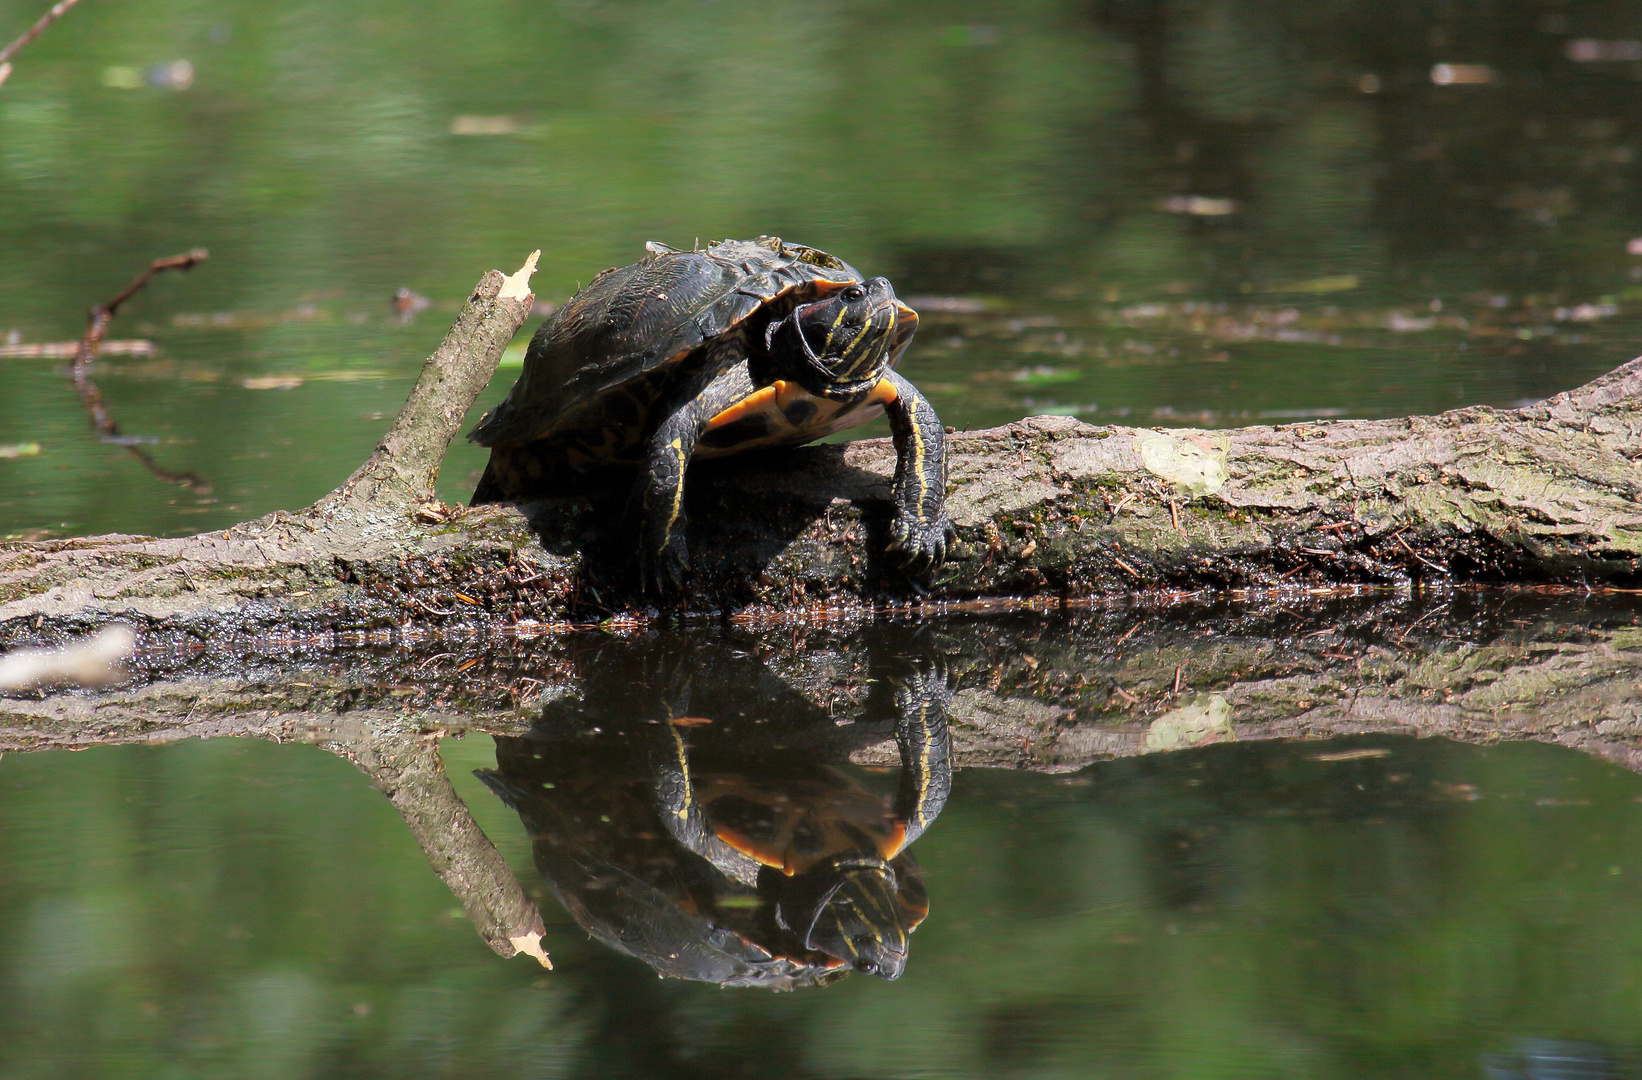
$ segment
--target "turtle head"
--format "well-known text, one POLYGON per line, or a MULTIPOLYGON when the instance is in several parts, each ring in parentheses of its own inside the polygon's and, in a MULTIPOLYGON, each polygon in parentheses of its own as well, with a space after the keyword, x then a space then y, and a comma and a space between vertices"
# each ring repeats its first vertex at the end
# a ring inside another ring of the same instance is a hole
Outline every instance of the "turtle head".
POLYGON ((868 856, 853 856, 823 862, 793 880, 786 895, 777 903, 776 922, 801 937, 804 947, 838 959, 851 968, 889 980, 897 979, 904 970, 908 948, 908 933, 897 898, 898 887, 896 871, 884 860, 868 856))
POLYGON ((767 348, 781 375, 794 379, 812 393, 833 398, 849 397, 868 391, 897 360, 916 330, 917 314, 896 298, 892 287, 886 278, 879 277, 848 284, 824 297, 796 307, 788 316, 771 324, 766 337, 767 348))

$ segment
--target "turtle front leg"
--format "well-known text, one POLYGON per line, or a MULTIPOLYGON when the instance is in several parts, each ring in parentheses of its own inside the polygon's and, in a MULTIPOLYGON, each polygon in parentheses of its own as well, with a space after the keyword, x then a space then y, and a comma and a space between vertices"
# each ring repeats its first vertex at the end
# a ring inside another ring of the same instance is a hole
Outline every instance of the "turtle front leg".
POLYGON ((720 373, 697 392, 689 394, 661 422, 650 441, 629 508, 640 540, 636 557, 640 592, 652 595, 682 592, 689 565, 684 497, 685 475, 697 444, 716 416, 753 391, 745 362, 720 373))
POLYGON ((892 370, 884 376, 894 390, 894 398, 884 406, 898 457, 892 491, 897 513, 890 529, 890 550, 898 552, 909 569, 919 571, 941 564, 956 534, 943 506, 946 486, 945 431, 932 407, 916 387, 892 370))
POLYGON ((669 723, 665 726, 664 742, 653 757, 653 791, 656 811, 664 827, 678 841, 691 851, 708 861, 728 877, 749 886, 756 885, 759 872, 757 861, 731 847, 716 835, 696 797, 691 773, 686 738, 676 725, 669 723))

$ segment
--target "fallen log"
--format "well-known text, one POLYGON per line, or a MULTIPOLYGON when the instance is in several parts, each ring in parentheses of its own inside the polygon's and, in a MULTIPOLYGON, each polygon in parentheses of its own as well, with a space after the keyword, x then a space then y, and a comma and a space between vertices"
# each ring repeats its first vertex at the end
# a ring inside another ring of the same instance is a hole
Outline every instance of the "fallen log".
MULTIPOLYGON (((1087 597, 1215 593, 1233 597, 1479 583, 1625 588, 1642 584, 1642 359, 1589 384, 1516 411, 1479 407, 1399 420, 1315 422, 1214 431, 1123 428, 1049 416, 951 437, 949 502, 961 540, 949 562, 928 581, 907 581, 884 556, 893 454, 887 439, 813 447, 757 460, 704 463, 693 470, 690 517, 696 576, 682 613, 790 619, 916 603, 925 611, 974 600, 1029 598, 1052 605, 1087 597)), ((239 636, 395 640, 437 628, 569 624, 633 610, 634 598, 622 592, 620 510, 626 484, 521 506, 454 508, 432 503, 432 478, 461 420, 530 310, 529 266, 510 279, 493 270, 480 282, 372 457, 334 492, 300 513, 279 512, 223 531, 170 540, 118 535, 0 544, 0 646, 49 642, 114 620, 135 624, 146 640, 222 641, 239 636)))

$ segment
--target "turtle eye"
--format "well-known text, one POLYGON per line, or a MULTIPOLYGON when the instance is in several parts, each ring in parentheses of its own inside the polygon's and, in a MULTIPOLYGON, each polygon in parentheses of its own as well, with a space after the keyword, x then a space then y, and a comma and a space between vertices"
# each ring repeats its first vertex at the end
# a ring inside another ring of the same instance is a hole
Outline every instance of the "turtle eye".
POLYGON ((855 303, 865 298, 866 292, 860 285, 851 285, 841 291, 841 296, 846 302, 855 303))

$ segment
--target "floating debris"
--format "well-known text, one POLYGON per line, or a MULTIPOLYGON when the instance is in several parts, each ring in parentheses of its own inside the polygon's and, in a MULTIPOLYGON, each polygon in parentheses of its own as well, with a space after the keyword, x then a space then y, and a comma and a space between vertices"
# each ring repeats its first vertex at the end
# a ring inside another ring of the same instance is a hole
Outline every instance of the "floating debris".
POLYGON ((1565 44, 1565 55, 1569 60, 1580 63, 1603 62, 1627 62, 1642 61, 1642 41, 1627 40, 1574 39, 1565 44))
POLYGON ((105 68, 101 75, 101 82, 104 87, 131 90, 139 89, 143 84, 142 72, 138 67, 120 65, 105 68))
POLYGON ((450 121, 449 134, 461 136, 503 136, 517 133, 522 127, 516 118, 506 115, 457 115, 450 121))
POLYGON ((193 64, 184 58, 173 62, 157 64, 145 69, 134 66, 118 65, 105 68, 100 76, 102 85, 109 88, 127 90, 136 90, 146 86, 158 89, 181 91, 189 89, 194 84, 196 72, 193 64))
POLYGON ((312 303, 302 303, 282 312, 231 311, 204 313, 178 313, 171 318, 172 326, 179 329, 221 330, 260 329, 283 323, 325 321, 333 317, 330 312, 312 303))
POLYGON ((1306 419, 1335 418, 1345 416, 1348 411, 1343 408, 1299 408, 1295 409, 1278 409, 1262 410, 1256 414, 1259 419, 1306 419))
POLYGON ((1300 281, 1273 283, 1261 286, 1262 292, 1296 292, 1322 294, 1357 289, 1360 283, 1356 274, 1343 274, 1322 277, 1300 281))
POLYGON ((1438 86, 1461 85, 1479 85, 1497 82, 1497 73, 1490 66, 1479 64, 1438 63, 1431 68, 1430 79, 1433 84, 1438 86))
POLYGON ((1348 750, 1329 752, 1321 752, 1310 755, 1313 761, 1325 763, 1333 763, 1377 759, 1390 756, 1391 750, 1384 748, 1358 748, 1348 750))
POLYGON ((1386 321, 1385 328, 1391 331, 1400 333, 1425 331, 1433 329, 1437 323, 1436 316, 1406 316, 1402 312, 1394 310, 1389 313, 1386 321))
POLYGON ((189 89, 195 81, 195 69, 193 64, 184 58, 170 63, 154 65, 147 70, 147 84, 155 88, 181 91, 189 89))
POLYGON ((1083 374, 1077 369, 1056 368, 1042 365, 1019 369, 1009 376, 1011 381, 1031 386, 1043 386, 1078 381, 1083 374))
POLYGON ((0 690, 26 690, 49 686, 71 686, 94 687, 106 685, 125 679, 123 663, 134 651, 136 637, 132 628, 122 625, 111 625, 94 635, 57 648, 16 650, 0 657, 0 690))
POLYGON ((1619 314, 1619 306, 1611 302, 1593 304, 1588 303, 1567 307, 1559 307, 1554 310, 1553 317, 1558 321, 1593 321, 1619 314))
MULTIPOLYGON (((8 342, 0 345, 0 359, 72 359, 81 343, 77 341, 38 343, 8 342)), ((157 355, 157 349, 153 342, 141 339, 129 340, 110 340, 102 342, 99 347, 99 356, 119 355, 141 357, 151 357, 157 355)))
POLYGON ((391 309, 402 325, 407 325, 414 320, 415 316, 431 306, 431 300, 407 287, 399 287, 391 301, 391 309))
POLYGON ((381 369, 337 369, 326 371, 308 373, 301 377, 312 382, 348 382, 371 381, 391 378, 394 373, 381 369))
POLYGON ((906 303, 920 313, 969 314, 977 314, 985 312, 989 306, 986 301, 976 297, 919 296, 906 298, 906 303))
POLYGON ((1196 195, 1176 195, 1167 197, 1158 201, 1157 208, 1165 212, 1198 216, 1225 216, 1236 212, 1237 207, 1234 199, 1211 197, 1196 195))
POLYGON ((393 372, 380 369, 339 369, 327 371, 311 372, 302 375, 288 374, 247 378, 241 382, 248 389, 293 389, 307 382, 335 382, 342 383, 385 380, 393 377, 393 372))

